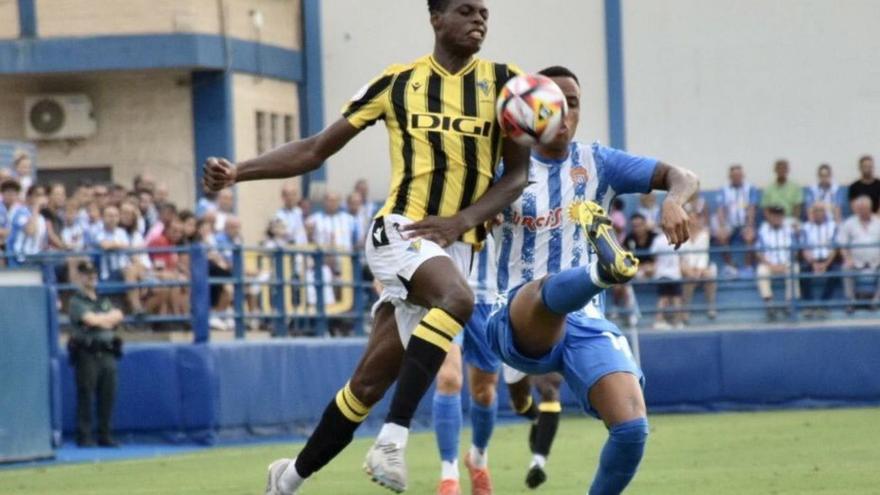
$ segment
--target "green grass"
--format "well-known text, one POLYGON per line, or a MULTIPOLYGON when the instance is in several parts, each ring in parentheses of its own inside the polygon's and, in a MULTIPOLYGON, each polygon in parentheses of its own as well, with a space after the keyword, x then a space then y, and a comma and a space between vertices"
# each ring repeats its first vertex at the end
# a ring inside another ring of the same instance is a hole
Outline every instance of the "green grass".
MULTIPOLYGON (((652 433, 641 469, 627 494, 751 494, 880 494, 880 409, 853 409, 701 415, 665 415, 651 417, 652 433)), ((0 475, 0 494, 129 495, 143 494, 226 495, 262 494, 266 464, 275 458, 290 455, 296 449, 283 445, 214 449, 192 454, 142 460, 2 471, 0 475)), ((598 454, 606 434, 599 421, 578 417, 565 417, 562 422, 548 468, 550 479, 537 493, 546 494, 584 494, 595 469, 598 454)), ((526 427, 520 423, 497 428, 490 452, 493 477, 498 495, 530 493, 522 484, 529 456, 525 445, 526 427)), ((356 441, 335 461, 306 485, 305 495, 391 494, 371 484, 359 469, 370 439, 356 441)), ((408 452, 410 468, 410 494, 432 494, 439 471, 433 435, 418 434, 412 438, 408 452)))

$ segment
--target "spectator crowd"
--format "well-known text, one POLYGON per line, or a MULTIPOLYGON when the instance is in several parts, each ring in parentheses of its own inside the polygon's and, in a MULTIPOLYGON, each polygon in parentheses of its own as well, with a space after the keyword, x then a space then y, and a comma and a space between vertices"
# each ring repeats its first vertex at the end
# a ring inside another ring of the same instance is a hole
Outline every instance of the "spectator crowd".
MULTIPOLYGON (((718 313, 716 302, 719 279, 753 279, 771 321, 783 316, 791 306, 774 301, 779 292, 786 302, 798 297, 806 318, 828 318, 828 301, 841 285, 850 313, 862 305, 880 306, 880 266, 880 181, 876 177, 873 157, 866 155, 858 160, 859 179, 845 188, 835 182, 831 165, 819 165, 815 183, 804 187, 789 179, 790 165, 783 159, 774 163, 775 180, 760 189, 748 182, 743 165, 730 165, 727 182, 713 197, 705 194, 688 205, 692 239, 677 251, 658 232, 662 205, 653 194, 642 195, 629 210, 619 197, 611 206, 610 217, 623 245, 636 252, 641 262, 640 278, 657 286, 656 328, 684 327, 696 311, 714 320, 718 313), (702 291, 705 304, 691 307, 697 289, 702 291)), ((136 177, 130 189, 118 184, 79 184, 71 190, 61 183, 35 184, 29 157, 17 156, 11 169, 0 169, 0 244, 5 255, 0 262, 11 267, 26 264, 38 258, 51 259, 60 282, 73 281, 74 267, 87 256, 94 262, 103 290, 116 293, 136 319, 141 315, 186 315, 189 311, 189 244, 200 243, 208 247, 209 275, 224 279, 233 276, 234 250, 243 243, 232 189, 202 197, 193 210, 180 208, 168 198, 168 189, 146 174, 136 177), (76 255, 51 256, 64 252, 76 255)), ((343 275, 341 252, 360 251, 378 205, 370 201, 367 181, 361 179, 347 196, 327 190, 320 205, 313 205, 292 181, 282 185, 279 209, 268 219, 261 247, 267 249, 310 246, 326 253, 323 257, 295 256, 290 276, 294 284, 305 289, 294 293, 297 303, 333 305, 340 297, 341 287, 352 279, 370 280, 369 272, 343 275), (315 269, 315 258, 324 264, 315 269)), ((211 285, 212 328, 231 329, 233 291, 228 284, 211 285)), ((259 313, 264 284, 273 276, 265 267, 244 266, 248 283, 245 298, 248 310, 259 313)), ((636 291, 629 286, 614 288, 612 314, 622 311, 628 324, 636 323, 636 291)), ((247 320, 253 327, 263 324, 259 317, 247 320)))

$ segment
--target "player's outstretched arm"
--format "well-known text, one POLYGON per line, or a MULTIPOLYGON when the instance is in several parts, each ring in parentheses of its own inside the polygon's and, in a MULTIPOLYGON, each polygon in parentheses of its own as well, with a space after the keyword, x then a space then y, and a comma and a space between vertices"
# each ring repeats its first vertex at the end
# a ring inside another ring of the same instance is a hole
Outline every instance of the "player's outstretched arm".
POLYGON ((334 154, 361 131, 344 118, 340 119, 319 133, 302 140, 290 142, 254 158, 235 165, 223 158, 208 158, 204 166, 204 188, 209 191, 218 191, 239 182, 267 179, 280 179, 299 176, 316 169, 328 158, 334 154))
POLYGON ((510 140, 503 140, 502 156, 504 161, 504 170, 502 176, 475 202, 452 217, 430 217, 402 228, 412 237, 420 237, 431 240, 444 247, 450 245, 464 233, 492 219, 519 196, 527 185, 530 150, 526 147, 521 146, 510 140))
POLYGON ((659 162, 654 171, 651 181, 651 188, 668 191, 662 206, 661 227, 670 243, 677 248, 689 238, 688 216, 683 207, 688 202, 695 198, 699 191, 699 180, 695 173, 686 169, 659 162))

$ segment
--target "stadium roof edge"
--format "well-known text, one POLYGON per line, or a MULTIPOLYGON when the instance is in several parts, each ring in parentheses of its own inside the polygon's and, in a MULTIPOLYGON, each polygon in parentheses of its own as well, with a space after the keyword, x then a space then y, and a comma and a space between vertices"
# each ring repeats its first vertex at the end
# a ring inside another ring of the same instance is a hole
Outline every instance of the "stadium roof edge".
POLYGON ((84 37, 32 38, 0 40, 0 75, 157 69, 218 70, 252 74, 287 81, 304 82, 303 58, 300 51, 236 38, 210 34, 170 33, 164 34, 113 35, 84 37))

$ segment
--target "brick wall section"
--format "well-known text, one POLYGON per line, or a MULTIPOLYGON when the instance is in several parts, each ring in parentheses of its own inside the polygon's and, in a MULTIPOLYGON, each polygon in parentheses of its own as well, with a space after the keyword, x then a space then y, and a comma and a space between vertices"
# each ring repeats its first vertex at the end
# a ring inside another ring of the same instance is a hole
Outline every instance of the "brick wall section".
POLYGON ((19 21, 18 4, 17 0, 0 0, 0 39, 8 39, 17 38, 19 35, 19 21))
POLYGON ((0 78, 0 122, 0 139, 24 140, 24 115, 23 100, 26 95, 45 93, 85 93, 91 97, 97 121, 97 134, 91 138, 75 141, 47 141, 38 143, 38 161, 40 167, 55 167, 112 166, 114 180, 130 187, 133 176, 147 169, 157 180, 167 184, 172 198, 188 207, 192 204, 194 195, 193 132, 192 127, 191 92, 188 73, 160 72, 128 72, 99 74, 32 77, 17 76, 0 78))
MULTIPOLYGON (((300 0, 148 0, 93 0, 86 2, 79 0, 36 0, 39 37, 50 37, 172 33, 178 32, 220 34, 220 6, 225 5, 227 31, 230 36, 295 49, 300 48, 300 0), (259 31, 255 28, 250 15, 250 10, 259 10, 263 15, 263 27, 259 31)), ((3 33, 4 13, 4 1, 13 4, 11 0, 0 0, 0 37, 3 33)), ((15 21, 14 28, 17 35, 17 11, 13 11, 15 21)))
MULTIPOLYGON (((247 75, 236 74, 233 79, 234 89, 234 110, 236 150, 236 160, 252 158, 257 155, 255 113, 259 110, 267 113, 289 114, 293 115, 295 137, 299 132, 299 117, 297 88, 296 84, 247 75)), ((243 233, 247 244, 257 244, 262 237, 269 218, 280 205, 280 193, 281 181, 266 181, 239 184, 237 192, 238 211, 242 221, 243 233)))

